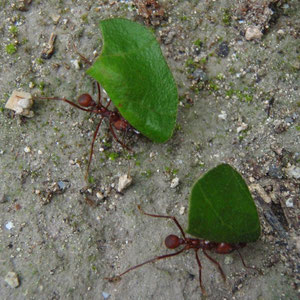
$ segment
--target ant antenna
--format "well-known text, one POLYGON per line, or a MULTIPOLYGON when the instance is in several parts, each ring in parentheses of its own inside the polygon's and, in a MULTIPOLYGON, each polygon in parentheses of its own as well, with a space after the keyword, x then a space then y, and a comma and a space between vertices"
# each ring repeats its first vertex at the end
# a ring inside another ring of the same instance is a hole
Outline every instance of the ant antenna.
POLYGON ((183 248, 182 249, 174 253, 163 255, 153 258, 135 266, 131 267, 122 273, 113 277, 109 278, 103 278, 111 282, 114 282, 120 280, 120 277, 131 271, 149 263, 155 262, 159 260, 167 258, 178 255, 187 249, 183 248))
POLYGON ((92 65, 92 62, 90 61, 84 56, 79 52, 75 44, 76 43, 73 43, 73 47, 76 54, 79 55, 82 60, 89 65, 92 65))
MULTIPOLYGON (((104 279, 111 281, 109 282, 114 282, 120 280, 120 277, 131 271, 149 263, 155 262, 159 260, 164 259, 178 255, 187 249, 188 248, 184 247, 182 249, 174 253, 158 256, 135 266, 131 267, 120 274, 110 278, 106 278, 104 279)), ((151 214, 147 213, 142 210, 140 205, 138 205, 138 208, 142 214, 153 217, 158 218, 172 219, 181 232, 184 239, 185 241, 185 236, 184 232, 182 228, 175 217, 171 216, 167 216, 151 214)), ((201 283, 201 290, 202 288, 202 281, 201 283)), ((204 289, 203 290, 205 293, 204 289)))
POLYGON ((184 240, 186 240, 186 237, 184 232, 182 228, 176 218, 177 217, 172 216, 168 216, 160 215, 151 214, 147 213, 142 210, 140 205, 138 205, 138 209, 141 210, 139 211, 145 215, 157 218, 161 218, 170 219, 174 221, 176 225, 179 229, 181 233, 184 240))

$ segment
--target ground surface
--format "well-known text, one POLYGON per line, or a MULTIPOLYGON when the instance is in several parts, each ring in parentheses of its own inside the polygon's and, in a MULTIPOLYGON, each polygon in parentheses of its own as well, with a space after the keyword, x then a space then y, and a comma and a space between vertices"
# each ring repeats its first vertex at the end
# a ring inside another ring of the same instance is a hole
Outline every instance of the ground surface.
POLYGON ((225 284, 214 266, 201 255, 203 267, 203 280, 209 299, 296 299, 298 290, 299 254, 299 188, 299 44, 299 1, 159 1, 164 9, 164 16, 142 13, 141 1, 137 1, 141 10, 139 14, 132 1, 33 1, 28 5, 22 1, 4 1, 0 2, 0 98, 1 102, 0 169, 0 299, 201 299, 196 262, 192 252, 143 267, 125 275, 120 282, 111 283, 104 279, 157 255, 169 253, 162 244, 166 235, 179 232, 173 223, 141 215, 137 209, 139 203, 146 212, 175 215, 183 226, 187 226, 188 197, 192 183, 204 172, 222 162, 229 163, 241 172, 251 189, 258 209, 263 230, 261 239, 241 250, 245 261, 260 268, 263 275, 244 269, 236 253, 227 256, 213 255, 221 264, 228 278, 225 284), (33 107, 36 116, 30 119, 21 119, 3 107, 13 90, 20 89, 37 95, 62 96, 73 99, 84 92, 96 93, 92 81, 85 73, 86 66, 74 51, 73 44, 91 60, 101 52, 101 38, 98 21, 110 17, 124 17, 146 24, 153 29, 178 85, 180 100, 176 130, 172 138, 165 144, 155 144, 141 136, 128 137, 128 141, 135 153, 130 155, 111 139, 106 125, 101 128, 90 172, 94 180, 89 191, 84 191, 85 183, 84 179, 91 138, 97 123, 87 114, 64 103, 37 100, 33 107), (134 183, 122 195, 115 192, 119 176, 130 171, 134 183), (53 56, 46 61, 40 57, 52 32, 57 34, 53 56), (246 41, 245 34, 247 28, 254 25, 264 33, 260 39, 246 41), (19 279, 19 287, 13 288, 4 280, 9 271, 16 273, 19 279), (171 189, 171 182, 175 177, 179 177, 179 185, 171 189))

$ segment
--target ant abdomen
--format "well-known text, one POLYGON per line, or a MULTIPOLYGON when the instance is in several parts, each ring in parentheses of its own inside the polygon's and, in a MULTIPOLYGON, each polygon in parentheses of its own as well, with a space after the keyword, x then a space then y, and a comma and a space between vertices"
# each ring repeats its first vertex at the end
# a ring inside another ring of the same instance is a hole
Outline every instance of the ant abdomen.
POLYGON ((181 243, 180 240, 181 240, 178 236, 174 235, 168 235, 165 239, 165 243, 166 247, 170 249, 174 249, 178 247, 181 243))
POLYGON ((92 98, 89 94, 83 94, 79 96, 78 101, 79 105, 83 107, 91 107, 96 105, 95 101, 92 98))

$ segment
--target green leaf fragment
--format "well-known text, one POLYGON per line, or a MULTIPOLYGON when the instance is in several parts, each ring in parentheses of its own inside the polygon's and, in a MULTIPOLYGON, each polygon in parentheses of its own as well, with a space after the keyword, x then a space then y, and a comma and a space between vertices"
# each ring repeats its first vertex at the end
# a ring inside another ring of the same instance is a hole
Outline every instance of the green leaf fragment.
POLYGON ((7 45, 6 46, 6 50, 7 54, 10 54, 11 55, 17 52, 17 50, 16 46, 12 43, 7 45))
POLYGON ((145 27, 137 23, 124 19, 110 19, 99 22, 104 42, 102 53, 87 73, 99 82, 106 91, 114 104, 118 109, 121 114, 130 124, 144 135, 153 141, 158 142, 164 142, 172 136, 176 121, 178 100, 178 95, 175 81, 163 56, 159 45, 154 35, 145 27))
POLYGON ((193 187, 190 198, 188 228, 187 233, 203 239, 215 242, 238 243, 243 243, 254 242, 259 238, 261 230, 257 210, 253 199, 245 182, 239 173, 230 166, 226 164, 222 164, 209 171, 196 182, 193 187))

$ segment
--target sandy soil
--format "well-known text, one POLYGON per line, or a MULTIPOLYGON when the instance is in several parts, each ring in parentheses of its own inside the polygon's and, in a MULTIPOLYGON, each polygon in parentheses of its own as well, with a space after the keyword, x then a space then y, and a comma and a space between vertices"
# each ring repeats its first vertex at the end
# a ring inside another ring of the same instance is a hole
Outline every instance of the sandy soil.
POLYGON ((226 284, 216 269, 202 254, 203 280, 209 299, 296 299, 298 291, 299 253, 299 146, 299 50, 300 14, 298 1, 158 1, 164 9, 164 15, 142 11, 141 1, 29 1, 4 1, 0 2, 0 66, 1 71, 0 86, 1 127, 0 144, 0 299, 202 299, 198 278, 198 269, 193 253, 186 253, 170 259, 145 266, 125 275, 120 282, 111 283, 103 278, 116 275, 129 267, 161 254, 170 253, 162 244, 166 235, 179 232, 172 222, 153 219, 139 213, 136 205, 141 204, 145 211, 176 216, 185 229, 187 225, 188 198, 192 183, 204 172, 222 162, 230 163, 241 173, 251 188, 259 213, 263 231, 260 241, 248 245, 242 251, 245 261, 260 268, 263 274, 244 269, 237 253, 224 256, 211 254, 221 264, 227 276, 226 284), (156 144, 141 136, 128 136, 127 141, 134 151, 131 155, 112 139, 106 123, 102 126, 96 144, 90 174, 94 179, 87 191, 84 179, 90 145, 97 119, 64 103, 41 100, 34 101, 34 118, 22 118, 3 108, 13 90, 22 90, 38 96, 63 96, 74 101, 84 91, 96 95, 94 83, 85 73, 87 66, 74 51, 73 42, 77 45, 78 50, 91 60, 100 54, 102 42, 98 22, 109 17, 124 17, 147 25, 154 31, 176 80, 180 97, 177 125, 173 136, 166 144, 156 144), (132 185, 121 194, 116 192, 119 177, 129 172, 133 179, 132 185), (57 35, 51 59, 40 58, 52 32, 57 35), (9 272, 14 272, 19 282, 5 281, 9 272), (179 186, 171 188, 172 180, 179 177, 179 186), (248 41, 250 28, 256 35, 248 41))

